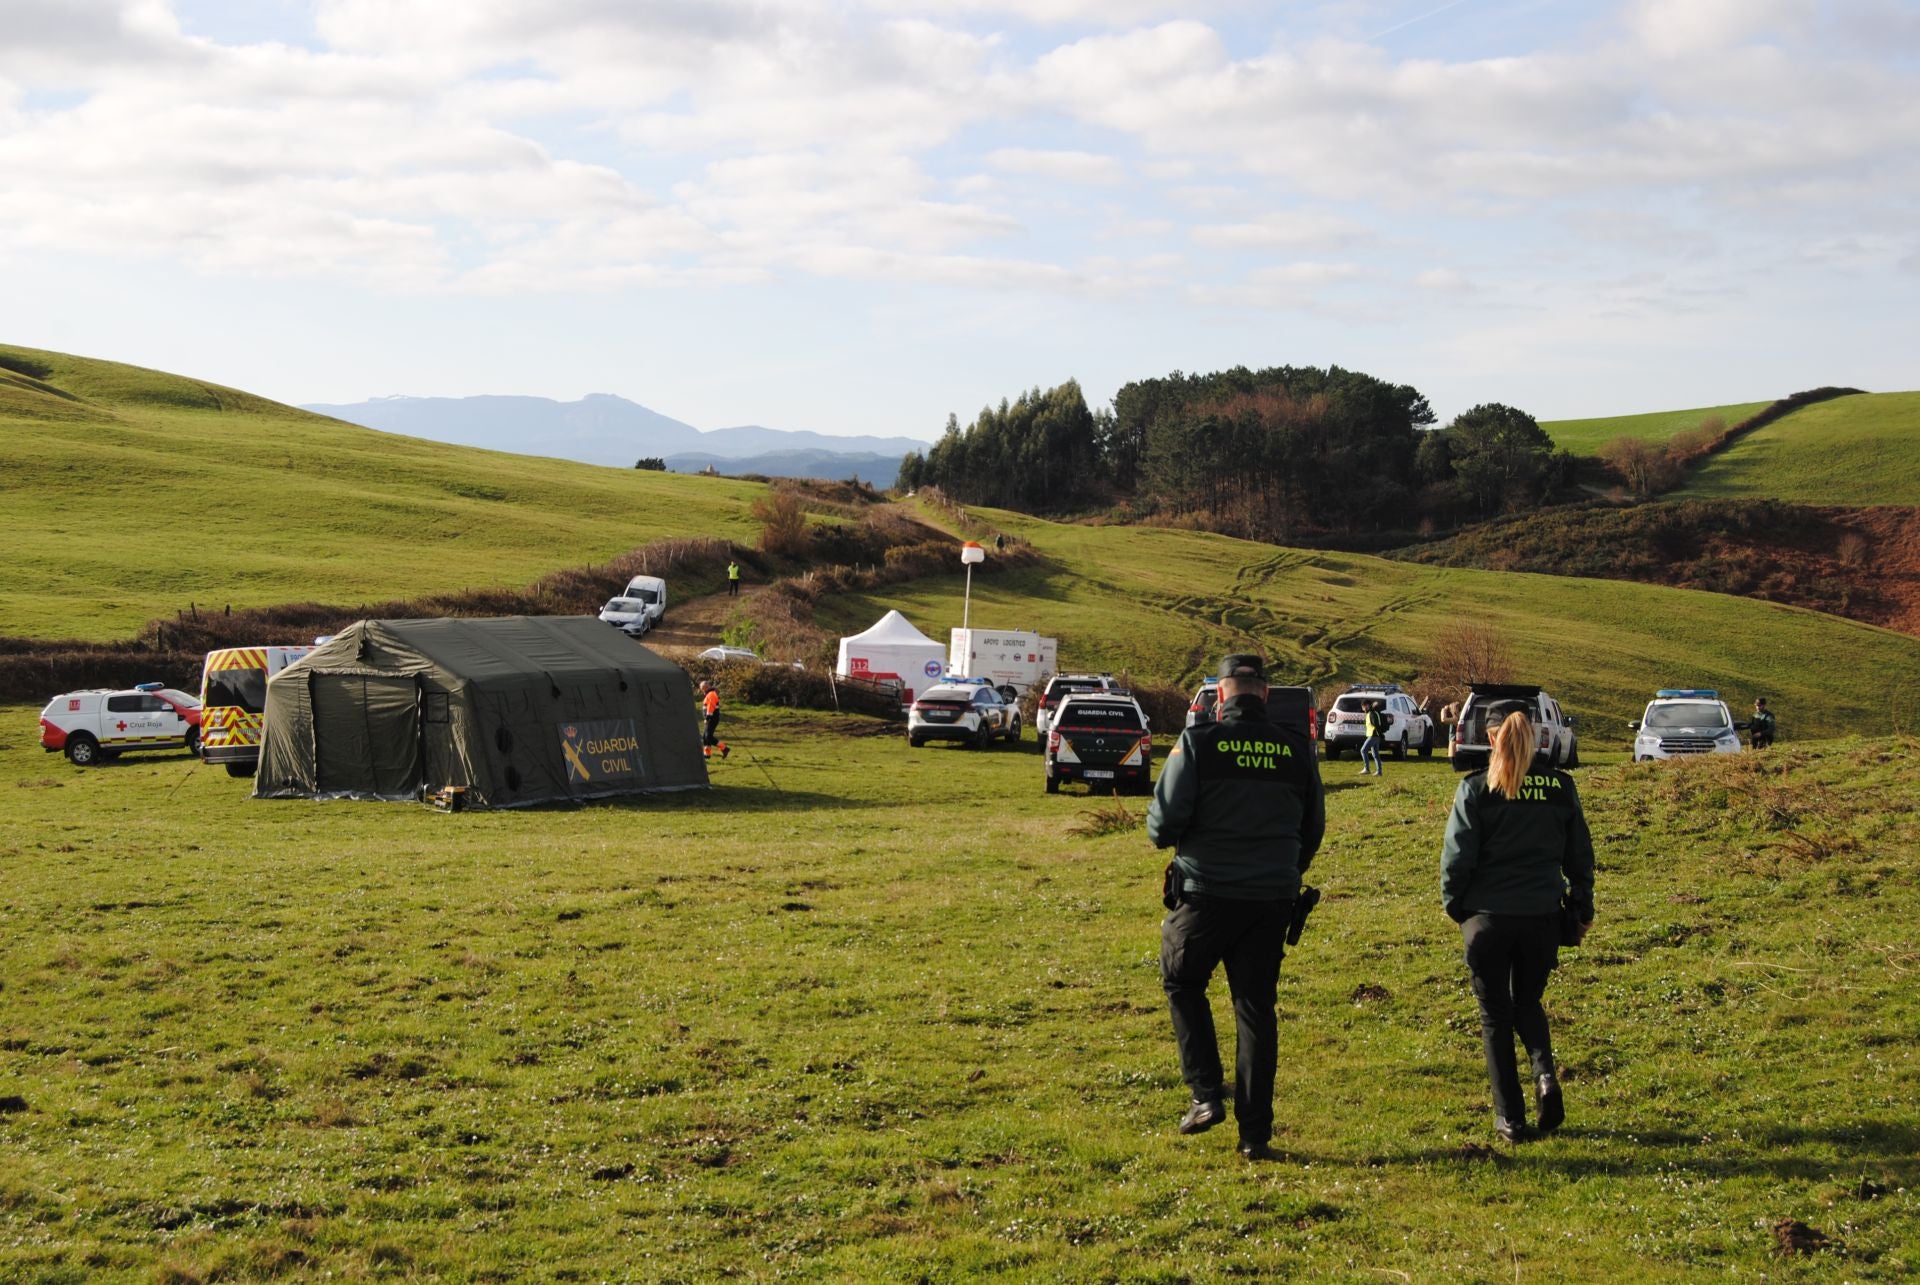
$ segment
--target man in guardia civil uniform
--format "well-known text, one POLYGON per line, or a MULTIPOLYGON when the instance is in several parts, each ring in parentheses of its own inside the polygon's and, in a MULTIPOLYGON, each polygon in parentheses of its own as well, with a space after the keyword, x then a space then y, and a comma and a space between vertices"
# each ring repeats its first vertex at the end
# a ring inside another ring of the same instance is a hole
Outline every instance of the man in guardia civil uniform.
POLYGON ((1268 1159, 1273 1128, 1273 1095, 1277 1056, 1276 989, 1286 933, 1302 878, 1325 834, 1324 796, 1316 757, 1306 729, 1276 724, 1267 716, 1267 680, 1260 656, 1236 653, 1221 662, 1217 720, 1184 731, 1167 758, 1148 813, 1147 832, 1156 848, 1176 848, 1170 895, 1178 895, 1162 926, 1162 973, 1182 1068, 1193 1101, 1178 1126, 1182 1134, 1202 1133, 1225 1119, 1223 1075, 1207 988, 1215 967, 1224 963, 1235 1016, 1237 1039, 1233 1094, 1240 1153, 1250 1159, 1268 1159))

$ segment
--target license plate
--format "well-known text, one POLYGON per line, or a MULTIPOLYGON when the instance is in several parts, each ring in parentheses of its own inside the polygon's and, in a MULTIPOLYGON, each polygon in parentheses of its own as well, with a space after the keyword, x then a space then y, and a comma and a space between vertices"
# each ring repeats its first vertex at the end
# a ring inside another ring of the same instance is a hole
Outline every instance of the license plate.
POLYGON ((929 721, 951 721, 954 716, 951 712, 931 711, 925 714, 925 718, 929 721))
POLYGON ((1112 779, 1116 774, 1110 770, 1088 769, 1081 774, 1088 779, 1112 779))

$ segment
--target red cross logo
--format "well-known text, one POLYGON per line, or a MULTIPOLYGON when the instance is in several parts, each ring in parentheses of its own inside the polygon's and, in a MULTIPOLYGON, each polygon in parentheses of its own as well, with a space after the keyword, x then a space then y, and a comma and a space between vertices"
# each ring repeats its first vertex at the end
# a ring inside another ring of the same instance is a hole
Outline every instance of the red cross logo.
POLYGON ((127 730, 128 724, 123 720, 116 724, 116 729, 123 732, 127 730))

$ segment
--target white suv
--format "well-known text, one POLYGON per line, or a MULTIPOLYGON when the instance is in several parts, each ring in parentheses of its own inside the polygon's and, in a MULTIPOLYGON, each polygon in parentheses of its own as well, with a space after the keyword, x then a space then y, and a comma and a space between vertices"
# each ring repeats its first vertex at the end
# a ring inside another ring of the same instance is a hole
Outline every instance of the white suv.
POLYGON ((1118 686, 1110 673, 1095 674, 1058 674, 1049 679, 1036 701, 1035 723, 1036 733, 1043 738, 1049 734, 1056 709, 1063 698, 1076 693, 1114 690, 1118 686))
POLYGON ((1455 771, 1475 771, 1486 767, 1490 758, 1487 722, 1490 707, 1513 701, 1525 707, 1534 723, 1537 737, 1536 759, 1549 767, 1573 768, 1579 765, 1575 719, 1565 713, 1556 700, 1536 686, 1519 684, 1471 684, 1469 697, 1461 709, 1449 745, 1449 757, 1455 771))
POLYGON ((1017 742, 1022 732, 1018 704, 1009 704, 993 686, 981 684, 941 683, 918 693, 909 710, 908 737, 911 746, 918 749, 931 739, 958 740, 974 748, 987 749, 995 737, 1017 742))
POLYGON ((1422 757, 1430 757, 1435 747, 1436 733, 1433 721, 1398 684, 1355 684, 1336 699, 1328 712, 1321 732, 1327 760, 1337 760, 1345 749, 1357 752, 1366 738, 1365 717, 1368 707, 1377 701, 1383 702, 1391 723, 1383 736, 1387 750, 1395 759, 1404 759, 1410 748, 1417 750, 1422 757))
POLYGON ((1647 706, 1642 719, 1629 724, 1636 733, 1632 760, 1636 761, 1701 754, 1738 753, 1744 750, 1738 733, 1747 725, 1736 721, 1715 689, 1661 689, 1647 706))
POLYGON ((190 694, 152 682, 124 690, 94 689, 72 692, 55 697, 40 713, 41 745, 48 752, 63 752, 77 766, 89 766, 118 757, 122 752, 132 750, 185 750, 196 752, 200 743, 201 701, 190 694))

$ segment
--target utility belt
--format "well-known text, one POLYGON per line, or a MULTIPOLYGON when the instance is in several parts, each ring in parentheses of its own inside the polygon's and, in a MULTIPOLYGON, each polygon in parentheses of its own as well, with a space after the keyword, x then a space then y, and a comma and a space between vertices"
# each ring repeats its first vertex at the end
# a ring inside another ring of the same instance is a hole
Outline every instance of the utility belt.
MULTIPOLYGON (((1192 904, 1230 901, 1234 899, 1214 897, 1185 890, 1185 875, 1175 860, 1170 860, 1163 872, 1162 904, 1170 912, 1184 902, 1192 904)), ((1323 896, 1317 887, 1302 884, 1297 894, 1291 900, 1291 909, 1285 944, 1297 945, 1309 918, 1323 896)))

